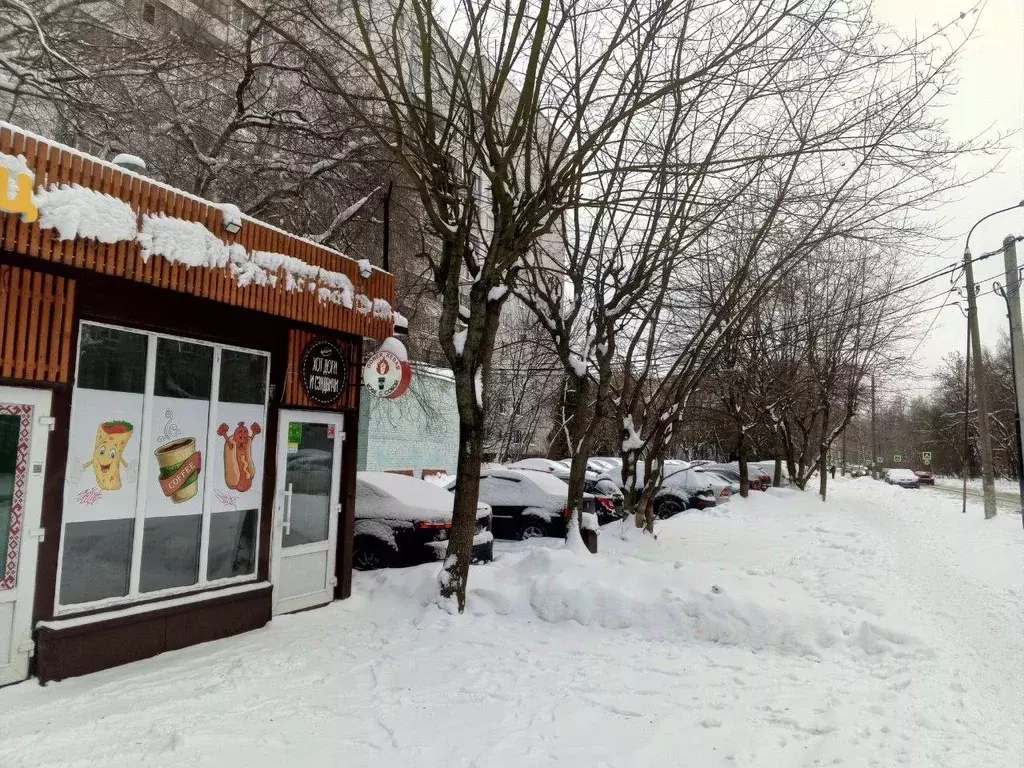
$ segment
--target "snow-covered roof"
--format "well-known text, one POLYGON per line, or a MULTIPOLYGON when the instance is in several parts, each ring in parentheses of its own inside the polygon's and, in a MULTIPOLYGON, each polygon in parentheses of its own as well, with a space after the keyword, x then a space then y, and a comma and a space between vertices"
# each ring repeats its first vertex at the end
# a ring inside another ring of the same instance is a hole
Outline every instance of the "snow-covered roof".
POLYGON ((241 306, 334 330, 385 339, 393 330, 394 277, 378 269, 361 270, 358 261, 313 241, 244 215, 230 202, 212 202, 0 120, 0 165, 31 174, 36 220, 27 214, 18 227, 3 224, 20 214, 0 212, 0 247, 53 262, 71 263, 107 275, 241 306), (85 265, 73 261, 85 239, 96 245, 85 265), (168 262, 154 270, 148 263, 155 256, 168 262), (207 273, 209 278, 193 279, 196 269, 207 273))

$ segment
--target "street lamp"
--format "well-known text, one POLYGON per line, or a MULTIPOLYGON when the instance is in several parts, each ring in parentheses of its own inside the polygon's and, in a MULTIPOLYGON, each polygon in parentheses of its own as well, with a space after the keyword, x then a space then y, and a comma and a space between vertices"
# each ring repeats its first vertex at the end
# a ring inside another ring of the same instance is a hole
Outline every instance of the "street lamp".
MULTIPOLYGON (((994 211, 979 219, 970 229, 967 236, 963 260, 967 285, 968 313, 968 363, 965 371, 966 387, 969 387, 969 360, 972 350, 975 358, 974 372, 976 395, 978 407, 978 427, 980 442, 982 466, 985 518, 990 519, 996 515, 996 507, 991 442, 988 427, 988 413, 981 345, 978 326, 972 255, 969 246, 971 237, 978 226, 988 219, 1003 213, 1024 207, 1023 199, 1018 204, 994 211)), ((966 511, 967 455, 965 450, 963 486, 963 510, 966 511)), ((965 433, 966 435, 969 415, 965 407, 965 433)))
POLYGON ((970 239, 975 229, 982 223, 988 219, 1000 214, 1018 209, 1019 208, 1024 208, 1024 198, 1016 204, 990 213, 977 221, 970 229, 966 240, 964 256, 966 261, 972 257, 969 246, 970 239))

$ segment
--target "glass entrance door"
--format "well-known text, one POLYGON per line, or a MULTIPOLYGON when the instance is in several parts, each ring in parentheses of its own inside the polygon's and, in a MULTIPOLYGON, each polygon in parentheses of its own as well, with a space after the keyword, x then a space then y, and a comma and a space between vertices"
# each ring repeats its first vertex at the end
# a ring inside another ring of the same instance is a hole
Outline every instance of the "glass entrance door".
POLYGON ((42 489, 48 428, 38 426, 38 419, 50 413, 50 391, 0 387, 0 685, 24 679, 28 676, 29 658, 33 650, 31 635, 31 619, 38 548, 42 489))
POLYGON ((340 506, 341 447, 344 437, 342 416, 338 414, 282 411, 280 417, 274 535, 275 548, 272 577, 274 588, 274 614, 285 613, 329 602, 333 599, 340 506))

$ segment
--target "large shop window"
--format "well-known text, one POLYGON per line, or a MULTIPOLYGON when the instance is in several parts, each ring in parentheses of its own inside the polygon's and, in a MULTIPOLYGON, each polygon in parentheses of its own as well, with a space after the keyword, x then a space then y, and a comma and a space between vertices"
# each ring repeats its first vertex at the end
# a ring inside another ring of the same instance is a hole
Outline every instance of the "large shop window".
POLYGON ((92 323, 82 323, 70 428, 57 612, 182 592, 255 577, 264 458, 269 364, 268 354, 92 323))

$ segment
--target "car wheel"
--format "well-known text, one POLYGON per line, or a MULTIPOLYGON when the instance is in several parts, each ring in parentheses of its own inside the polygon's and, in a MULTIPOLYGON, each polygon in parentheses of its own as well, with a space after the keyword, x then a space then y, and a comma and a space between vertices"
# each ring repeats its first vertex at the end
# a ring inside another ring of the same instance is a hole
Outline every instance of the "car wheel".
POLYGON ((358 570, 369 570, 390 567, 394 560, 394 551, 385 543, 372 537, 360 536, 355 539, 353 555, 353 567, 358 570))
POLYGON ((522 524, 519 531, 519 540, 525 540, 547 536, 547 532, 543 521, 531 520, 522 524))
POLYGON ((674 497, 667 497, 657 502, 655 506, 655 518, 663 520, 668 519, 682 512, 686 509, 686 504, 681 500, 674 497))

